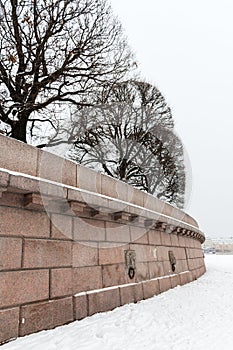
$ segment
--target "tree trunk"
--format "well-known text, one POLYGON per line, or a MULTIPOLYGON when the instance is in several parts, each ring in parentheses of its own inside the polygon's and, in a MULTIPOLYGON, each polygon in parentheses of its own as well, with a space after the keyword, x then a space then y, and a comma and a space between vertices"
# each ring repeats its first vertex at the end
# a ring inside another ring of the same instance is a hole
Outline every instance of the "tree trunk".
POLYGON ((11 137, 23 142, 27 143, 26 135, 27 133, 27 120, 24 120, 20 119, 19 121, 15 122, 13 126, 12 125, 12 130, 11 137))

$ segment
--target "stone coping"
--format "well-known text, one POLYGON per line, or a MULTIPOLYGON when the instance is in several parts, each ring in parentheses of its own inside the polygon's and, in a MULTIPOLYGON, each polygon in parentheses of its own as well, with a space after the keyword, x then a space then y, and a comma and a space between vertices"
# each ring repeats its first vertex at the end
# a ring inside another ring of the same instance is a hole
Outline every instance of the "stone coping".
POLYGON ((81 296, 86 295, 108 291, 120 288, 120 289, 128 287, 142 285, 147 283, 150 282, 162 280, 166 280, 166 279, 175 277, 179 277, 182 275, 186 275, 190 274, 190 272, 189 270, 178 273, 162 276, 154 278, 153 278, 139 282, 125 284, 112 286, 99 289, 92 290, 86 291, 81 292, 74 295, 74 297, 78 297, 81 296))

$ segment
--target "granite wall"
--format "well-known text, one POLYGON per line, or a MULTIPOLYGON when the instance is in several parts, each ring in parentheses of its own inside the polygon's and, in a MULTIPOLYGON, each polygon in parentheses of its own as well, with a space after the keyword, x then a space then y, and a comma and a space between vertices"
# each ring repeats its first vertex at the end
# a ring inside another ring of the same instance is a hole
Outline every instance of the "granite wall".
POLYGON ((28 334, 78 320, 95 313, 109 310, 127 303, 140 301, 196 279, 206 272, 201 245, 205 239, 195 220, 185 213, 167 204, 120 181, 81 166, 73 162, 9 138, 0 135, 0 317, 0 343, 28 334))

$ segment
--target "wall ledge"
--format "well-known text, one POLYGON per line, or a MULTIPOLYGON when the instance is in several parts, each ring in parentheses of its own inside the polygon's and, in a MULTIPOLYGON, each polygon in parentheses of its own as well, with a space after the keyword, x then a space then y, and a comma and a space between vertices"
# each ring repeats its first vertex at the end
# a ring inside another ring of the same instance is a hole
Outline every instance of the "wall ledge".
POLYGON ((50 211, 53 207, 53 202, 60 202, 60 206, 57 210, 62 213, 84 217, 92 217, 106 219, 121 223, 129 223, 149 228, 159 229, 167 233, 180 235, 196 239, 202 244, 205 240, 204 234, 196 227, 184 221, 151 209, 105 195, 72 186, 41 178, 0 168, 0 193, 2 197, 4 192, 18 192, 24 195, 24 200, 25 208, 43 210, 50 211))

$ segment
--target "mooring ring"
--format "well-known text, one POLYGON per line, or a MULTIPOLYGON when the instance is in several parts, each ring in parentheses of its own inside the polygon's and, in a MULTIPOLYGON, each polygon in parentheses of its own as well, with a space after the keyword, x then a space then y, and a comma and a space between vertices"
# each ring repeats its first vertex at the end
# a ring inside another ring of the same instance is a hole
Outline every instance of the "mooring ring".
POLYGON ((131 267, 130 267, 128 271, 128 275, 130 279, 133 279, 135 275, 135 269, 131 267))

